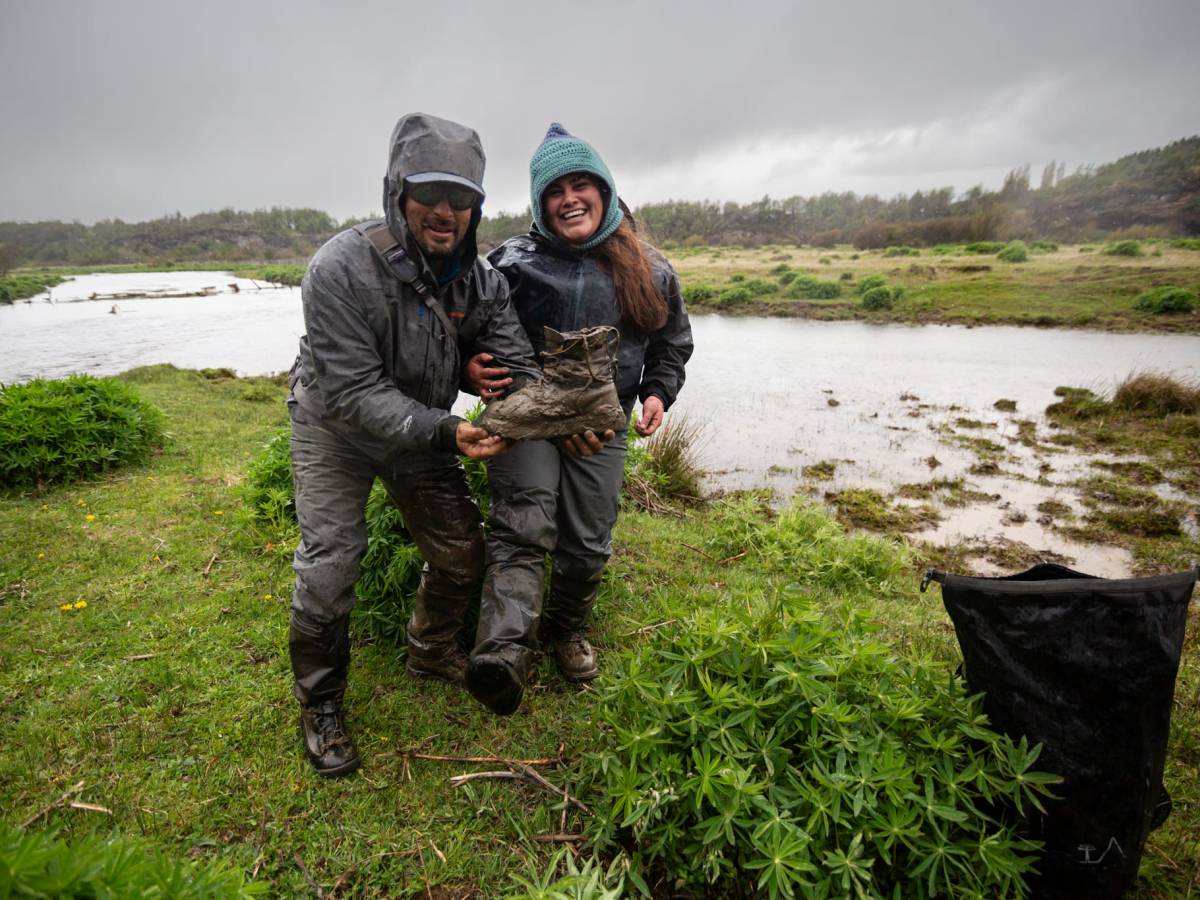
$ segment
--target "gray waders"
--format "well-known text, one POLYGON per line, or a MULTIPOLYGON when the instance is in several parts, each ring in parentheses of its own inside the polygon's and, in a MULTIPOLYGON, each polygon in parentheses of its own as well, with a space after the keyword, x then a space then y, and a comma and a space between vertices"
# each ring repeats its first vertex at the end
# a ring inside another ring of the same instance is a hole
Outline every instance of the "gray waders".
POLYGON ((561 671, 569 680, 590 680, 597 672, 593 653, 585 638, 603 569, 612 552, 611 532, 617 518, 626 444, 624 429, 597 454, 587 458, 573 458, 548 441, 523 442, 489 463, 492 503, 486 567, 476 642, 467 674, 467 686, 473 695, 499 715, 511 714, 519 705, 532 658, 539 646, 539 638, 553 642, 561 671), (549 597, 543 610, 544 559, 547 552, 553 555, 549 597))
POLYGON ((357 767, 358 761, 345 729, 341 711, 350 659, 347 622, 355 601, 354 587, 368 544, 364 508, 375 477, 381 477, 426 563, 408 629, 408 673, 438 676, 461 685, 466 662, 459 638, 468 606, 478 596, 483 570, 483 536, 480 516, 457 456, 452 453, 407 454, 387 464, 368 457, 352 443, 293 405, 291 447, 297 514, 302 536, 292 563, 296 577, 289 642, 296 696, 300 703, 308 756, 319 773, 338 776, 357 767))

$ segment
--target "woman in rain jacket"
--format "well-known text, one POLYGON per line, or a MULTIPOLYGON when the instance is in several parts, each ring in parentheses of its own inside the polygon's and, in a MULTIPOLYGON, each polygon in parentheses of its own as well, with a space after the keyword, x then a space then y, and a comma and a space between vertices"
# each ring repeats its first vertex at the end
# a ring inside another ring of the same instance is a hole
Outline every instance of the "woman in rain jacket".
MULTIPOLYGON (((620 335, 615 387, 627 417, 638 400, 642 414, 632 425, 641 436, 654 434, 681 387, 693 346, 690 326, 676 274, 663 256, 639 239, 618 198, 613 177, 596 150, 554 122, 530 162, 533 223, 530 233, 509 239, 488 257, 509 283, 513 304, 536 352, 544 349, 544 325, 562 332, 603 325, 616 326, 620 335)), ((588 682, 598 674, 596 654, 585 636, 604 567, 611 553, 611 532, 617 516, 626 445, 625 434, 598 436, 589 433, 559 442, 523 441, 489 464, 492 503, 485 578, 477 639, 466 676, 471 694, 499 715, 512 714, 519 706, 530 662, 539 642, 550 644, 561 675, 571 682, 588 682), (543 611, 544 558, 553 554, 549 594, 543 611)), ((486 400, 500 395, 508 384, 506 369, 488 368, 489 356, 476 356, 467 367, 467 381, 486 400)))

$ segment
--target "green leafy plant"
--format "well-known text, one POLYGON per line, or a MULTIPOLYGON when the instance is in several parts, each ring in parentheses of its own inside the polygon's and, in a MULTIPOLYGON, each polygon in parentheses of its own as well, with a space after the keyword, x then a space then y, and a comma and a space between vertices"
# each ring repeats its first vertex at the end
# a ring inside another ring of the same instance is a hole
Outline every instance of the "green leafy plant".
POLYGON ((1023 241, 1015 240, 1010 242, 1001 250, 997 254, 997 258, 1002 261, 1012 263, 1026 262, 1028 258, 1028 247, 1023 241))
POLYGON ((1032 770, 1040 751, 991 731, 976 698, 934 665, 905 659, 872 638, 869 622, 847 604, 830 618, 797 588, 770 600, 739 596, 723 608, 697 611, 673 628, 656 631, 646 645, 617 662, 603 680, 597 713, 607 747, 591 756, 589 770, 598 795, 588 833, 600 849, 621 841, 649 871, 667 872, 677 886, 721 895, 750 882, 764 896, 1022 897, 1037 845, 1019 837, 1015 813, 1038 806, 1056 777, 1032 770))
POLYGON ((244 898, 267 895, 269 884, 248 882, 241 872, 220 861, 193 862, 169 858, 140 842, 114 834, 108 837, 90 836, 64 841, 53 831, 28 831, 0 822, 0 897, 100 898, 167 897, 181 900, 207 900, 244 898))
POLYGON ((163 414, 127 385, 112 379, 100 379, 85 375, 74 375, 58 380, 35 379, 22 385, 0 386, 0 487, 25 488, 72 481, 120 466, 142 462, 166 441, 163 414))
POLYGON ((920 256, 920 251, 915 248, 907 246, 888 246, 882 255, 886 258, 916 256, 920 256))
POLYGON ((794 270, 788 270, 779 275, 778 281, 781 286, 786 286, 793 282, 793 281, 802 274, 794 270))
POLYGON ((623 857, 619 856, 605 870, 595 858, 586 859, 582 865, 577 865, 574 857, 564 849, 557 852, 542 869, 531 865, 527 876, 515 874, 512 879, 515 890, 504 895, 505 900, 619 900, 625 895, 625 877, 622 871, 623 857))
POLYGON ((729 281, 732 283, 738 283, 742 282, 746 280, 745 274, 741 273, 735 273, 730 276, 729 281))
POLYGON ((1031 251, 1048 253, 1057 251, 1060 247, 1056 242, 1049 240, 1035 240, 1028 245, 1031 251))
POLYGON ((1197 293, 1183 288, 1168 286, 1164 286, 1145 291, 1137 297, 1134 304, 1135 309, 1156 314, 1188 313, 1194 311, 1198 305, 1197 293))

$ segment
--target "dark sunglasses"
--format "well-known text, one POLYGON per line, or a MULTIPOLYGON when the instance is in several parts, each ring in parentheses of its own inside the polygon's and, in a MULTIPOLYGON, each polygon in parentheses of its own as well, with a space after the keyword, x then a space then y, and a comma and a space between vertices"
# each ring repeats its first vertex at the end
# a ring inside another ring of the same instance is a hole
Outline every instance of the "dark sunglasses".
POLYGON ((437 207, 444 197, 453 210, 460 211, 470 209, 479 203, 479 194, 467 187, 445 182, 426 182, 424 183, 406 183, 405 191, 410 198, 423 206, 437 207))

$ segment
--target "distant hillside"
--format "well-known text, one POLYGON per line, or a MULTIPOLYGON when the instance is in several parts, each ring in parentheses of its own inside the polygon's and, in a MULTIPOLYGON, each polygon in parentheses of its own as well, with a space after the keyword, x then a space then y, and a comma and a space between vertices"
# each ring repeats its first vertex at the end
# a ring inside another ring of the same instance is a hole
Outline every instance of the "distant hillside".
MULTIPOLYGON (((1125 235, 1156 236, 1200 234, 1200 135, 1069 174, 1053 160, 1043 170, 1037 187, 1031 186, 1029 165, 1012 170, 998 192, 977 186, 957 195, 948 186, 884 200, 876 196, 830 192, 814 197, 769 198, 745 204, 704 201, 670 201, 645 204, 634 213, 658 241, 685 245, 803 243, 824 246, 850 242, 861 248, 1017 238, 1078 241, 1125 235)), ((303 260, 347 222, 339 223, 319 210, 278 208, 249 212, 228 209, 186 217, 178 215, 135 224, 110 219, 91 226, 64 222, 0 223, 0 272, 14 265, 82 265, 230 260, 303 260)), ((527 212, 483 218, 478 238, 484 250, 527 228, 531 217, 527 212)))

